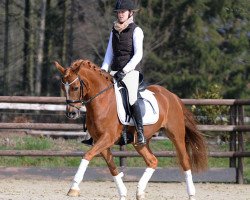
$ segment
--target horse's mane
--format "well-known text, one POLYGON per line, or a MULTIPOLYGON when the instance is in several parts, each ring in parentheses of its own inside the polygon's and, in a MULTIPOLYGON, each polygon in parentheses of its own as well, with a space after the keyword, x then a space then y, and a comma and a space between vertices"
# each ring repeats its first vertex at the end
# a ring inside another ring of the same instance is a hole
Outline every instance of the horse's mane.
POLYGON ((69 76, 73 71, 74 73, 75 69, 77 69, 81 70, 81 68, 84 68, 89 69, 95 71, 95 73, 100 75, 100 77, 102 77, 106 79, 107 81, 111 81, 112 83, 113 79, 112 76, 110 74, 103 70, 98 66, 89 60, 79 59, 77 60, 76 60, 72 63, 70 67, 68 68, 67 69, 65 73, 65 77, 69 76))

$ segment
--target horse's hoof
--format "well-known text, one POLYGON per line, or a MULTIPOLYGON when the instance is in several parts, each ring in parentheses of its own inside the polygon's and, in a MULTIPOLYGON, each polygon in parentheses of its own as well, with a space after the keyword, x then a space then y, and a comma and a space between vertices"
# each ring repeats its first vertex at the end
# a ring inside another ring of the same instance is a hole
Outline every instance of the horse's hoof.
POLYGON ((145 192, 141 193, 137 193, 136 196, 136 200, 144 200, 145 198, 145 192))
POLYGON ((67 196, 73 197, 77 197, 80 196, 80 190, 70 189, 68 193, 67 192, 67 196))
POLYGON ((127 197, 124 196, 120 197, 120 200, 126 200, 126 198, 127 197))
POLYGON ((189 200, 195 200, 195 197, 192 195, 190 195, 189 198, 189 200))

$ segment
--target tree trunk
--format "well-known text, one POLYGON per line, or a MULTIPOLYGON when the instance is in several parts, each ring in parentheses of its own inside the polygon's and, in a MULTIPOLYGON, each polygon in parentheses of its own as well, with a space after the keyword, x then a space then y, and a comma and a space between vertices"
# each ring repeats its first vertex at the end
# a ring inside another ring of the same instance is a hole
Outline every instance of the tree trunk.
POLYGON ((69 65, 73 60, 73 39, 74 41, 73 34, 74 30, 73 28, 74 18, 75 8, 74 10, 75 5, 75 1, 73 0, 71 0, 71 6, 70 10, 69 25, 70 23, 68 38, 68 55, 67 64, 69 65))
POLYGON ((35 49, 35 30, 34 32, 35 26, 35 17, 34 6, 35 2, 34 1, 30 1, 30 31, 29 35, 30 35, 29 45, 29 49, 28 64, 28 72, 27 70, 28 81, 27 79, 28 85, 29 91, 28 91, 30 95, 34 95, 35 93, 34 81, 35 79, 34 75, 35 63, 35 53, 34 55, 35 49))
POLYGON ((30 90, 29 85, 27 79, 28 81, 28 74, 29 64, 28 59, 29 61, 29 56, 30 48, 29 50, 30 36, 30 0, 25 0, 25 4, 24 19, 24 39, 23 56, 23 63, 22 84, 22 88, 23 92, 27 94, 30 90))
POLYGON ((41 93, 41 84, 42 72, 43 54, 44 41, 45 35, 45 30, 46 12, 46 1, 48 0, 42 0, 41 3, 41 14, 40 19, 41 19, 40 23, 39 36, 38 35, 39 39, 37 40, 39 40, 37 56, 36 74, 35 92, 35 93, 38 97, 41 93))
POLYGON ((63 37, 62 52, 62 61, 63 65, 68 65, 66 64, 67 52, 67 5, 66 7, 67 3, 65 1, 61 1, 62 14, 63 20, 63 37))
POLYGON ((4 35, 4 68, 4 73, 3 91, 3 95, 10 95, 8 94, 9 76, 9 53, 8 55, 9 49, 8 45, 9 35, 9 0, 5 0, 5 23, 4 30, 5 28, 4 35))
POLYGON ((51 20, 51 0, 47 0, 46 10, 46 28, 45 32, 44 51, 44 59, 42 73, 42 87, 41 91, 42 95, 49 96, 50 94, 50 92, 49 85, 52 83, 48 80, 50 80, 51 72, 51 60, 49 59, 51 56, 51 39, 50 35, 51 31, 50 29, 53 27, 53 23, 51 20))

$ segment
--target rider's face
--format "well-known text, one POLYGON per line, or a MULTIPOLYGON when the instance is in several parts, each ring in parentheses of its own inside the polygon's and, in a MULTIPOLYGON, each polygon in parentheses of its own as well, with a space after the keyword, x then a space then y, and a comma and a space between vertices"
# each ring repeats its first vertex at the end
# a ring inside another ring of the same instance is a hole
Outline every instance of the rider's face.
POLYGON ((128 10, 121 10, 117 11, 117 16, 118 22, 122 24, 123 23, 128 19, 130 15, 130 11, 128 10))

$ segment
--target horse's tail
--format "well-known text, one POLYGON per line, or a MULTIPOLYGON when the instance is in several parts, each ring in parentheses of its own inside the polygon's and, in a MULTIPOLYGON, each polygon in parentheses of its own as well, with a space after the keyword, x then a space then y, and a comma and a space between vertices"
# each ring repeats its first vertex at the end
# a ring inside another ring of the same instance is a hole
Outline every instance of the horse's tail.
POLYGON ((192 169, 193 170, 197 172, 207 169, 208 163, 207 154, 207 150, 205 140, 202 134, 197 128, 197 124, 196 119, 195 119, 193 114, 183 105, 183 109, 185 120, 185 124, 186 136, 185 134, 186 145, 187 151, 189 155, 192 169))

